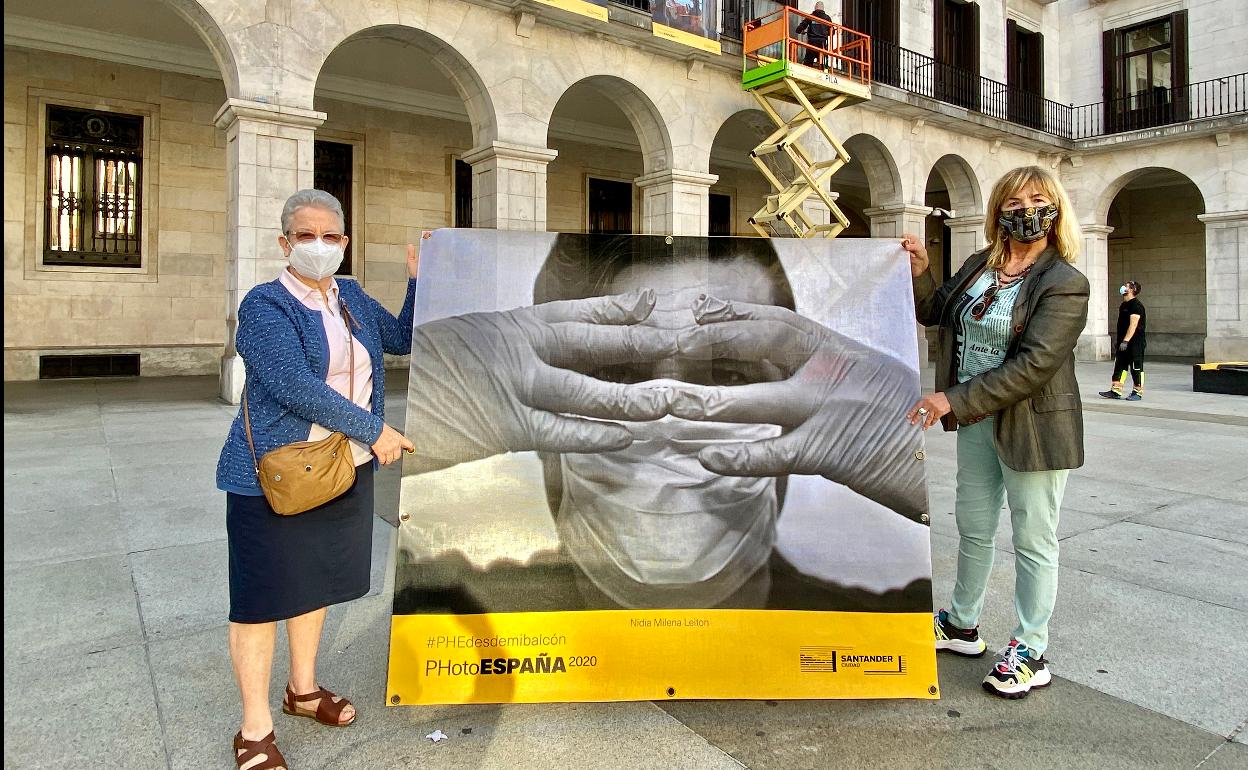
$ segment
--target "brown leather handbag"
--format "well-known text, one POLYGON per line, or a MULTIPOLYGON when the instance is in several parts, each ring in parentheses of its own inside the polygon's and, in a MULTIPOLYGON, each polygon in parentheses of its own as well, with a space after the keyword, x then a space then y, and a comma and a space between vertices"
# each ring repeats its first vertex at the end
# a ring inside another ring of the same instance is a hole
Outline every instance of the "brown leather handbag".
MULTIPOLYGON (((349 438, 341 432, 334 432, 322 440, 296 442, 271 450, 257 460, 251 429, 246 392, 244 387, 243 410, 246 434, 261 489, 272 510, 279 515, 293 515, 308 511, 335 499, 349 490, 355 482, 356 472, 349 438)), ((351 330, 352 319, 344 302, 339 299, 348 335, 350 358, 350 394, 354 395, 354 340, 351 330)))

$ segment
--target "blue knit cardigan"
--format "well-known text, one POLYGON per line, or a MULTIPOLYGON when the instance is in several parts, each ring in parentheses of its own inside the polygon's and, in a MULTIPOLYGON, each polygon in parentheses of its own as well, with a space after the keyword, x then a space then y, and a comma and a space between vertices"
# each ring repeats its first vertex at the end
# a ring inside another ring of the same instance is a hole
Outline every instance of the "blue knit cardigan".
MULTIPOLYGON (((246 390, 257 457, 282 445, 307 440, 313 422, 371 446, 381 434, 384 426, 384 353, 410 355, 416 279, 409 279, 405 301, 397 319, 353 280, 337 278, 340 297, 359 326, 351 330, 371 355, 373 382, 371 413, 348 400, 328 386, 329 347, 320 311, 306 307, 277 280, 253 287, 239 306, 236 348, 246 364, 246 390)), ((217 465, 216 484, 220 490, 251 496, 261 495, 240 409, 229 431, 217 465)))

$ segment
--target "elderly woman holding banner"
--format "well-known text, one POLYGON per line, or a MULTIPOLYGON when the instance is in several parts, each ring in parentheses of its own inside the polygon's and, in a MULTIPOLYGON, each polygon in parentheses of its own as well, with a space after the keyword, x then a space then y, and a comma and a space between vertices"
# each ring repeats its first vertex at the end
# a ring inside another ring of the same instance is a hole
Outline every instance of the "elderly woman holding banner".
POLYGON ((1056 600, 1058 568, 1057 522, 1069 471, 1084 462, 1082 412, 1072 353, 1087 318, 1089 281, 1074 266, 1081 236, 1068 196, 1056 178, 1035 166, 1011 170, 998 181, 988 201, 987 248, 972 255, 955 275, 938 287, 928 268, 928 256, 920 238, 907 234, 901 244, 910 254, 918 322, 940 327, 935 392, 915 402, 907 418, 926 429, 941 421, 946 430, 958 430, 958 463, 955 513, 960 539, 957 573, 950 610, 935 613, 934 628, 936 649, 978 658, 987 648, 976 630, 993 561, 995 536, 1003 503, 1010 505, 1016 565, 1015 605, 1019 621, 1012 638, 982 683, 987 692, 1009 698, 1021 698, 1052 680, 1047 667, 1048 625, 1056 600))

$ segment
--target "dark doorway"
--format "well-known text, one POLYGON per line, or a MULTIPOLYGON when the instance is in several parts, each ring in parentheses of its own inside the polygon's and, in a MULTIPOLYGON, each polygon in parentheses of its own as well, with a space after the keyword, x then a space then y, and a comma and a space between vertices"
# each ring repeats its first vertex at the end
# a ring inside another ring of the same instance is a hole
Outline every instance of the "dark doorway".
POLYGON ((947 0, 935 0, 935 59, 933 81, 935 98, 973 110, 979 110, 980 97, 979 68, 979 8, 977 4, 947 0))
POLYGON ((588 232, 606 234, 629 234, 633 232, 632 223, 632 208, 633 188, 632 183, 592 178, 588 179, 588 232))
POLYGON ((470 164, 457 158, 454 162, 454 217, 453 226, 457 228, 472 228, 472 169, 470 164))
POLYGON ((1043 95, 1044 91, 1043 80, 1043 34, 1021 28, 1014 20, 1007 20, 1007 65, 1008 111, 1009 119, 1013 122, 1039 129, 1044 128, 1043 95))
POLYGON ((732 202, 731 195, 712 193, 709 196, 709 224, 708 233, 712 236, 733 236, 732 215, 732 202))
MULTIPOLYGON (((332 194, 342 205, 344 216, 344 234, 350 236, 352 232, 353 146, 347 143, 322 140, 314 141, 314 187, 332 194)), ((353 275, 352 264, 353 242, 349 237, 342 264, 336 274, 341 275, 353 275)))
POLYGON ((870 36, 872 45, 872 79, 890 85, 900 85, 899 10, 899 0, 843 0, 842 7, 843 26, 870 36))

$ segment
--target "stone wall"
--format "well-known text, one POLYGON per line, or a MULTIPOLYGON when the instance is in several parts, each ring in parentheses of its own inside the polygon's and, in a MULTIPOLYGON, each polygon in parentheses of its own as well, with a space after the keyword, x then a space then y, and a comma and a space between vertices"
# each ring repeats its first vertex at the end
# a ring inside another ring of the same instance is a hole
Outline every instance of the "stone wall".
POLYGON ((355 143, 357 197, 353 206, 354 271, 370 294, 396 313, 401 307, 407 286, 406 243, 419 244, 422 230, 454 226, 453 161, 471 148, 471 130, 468 123, 360 105, 317 99, 317 109, 327 113, 327 120, 317 132, 318 138, 355 143))
POLYGON ((1206 308, 1205 227, 1195 216, 1204 211, 1201 196, 1193 183, 1180 183, 1172 186, 1125 190, 1118 195, 1111 210, 1110 221, 1116 230, 1109 236, 1109 296, 1101 300, 1107 302, 1111 336, 1114 332, 1120 301, 1118 287, 1127 280, 1137 280, 1144 286, 1140 298, 1147 310, 1148 355, 1198 358, 1202 356, 1207 324, 1206 308))
POLYGON ((1063 93, 1059 101, 1079 105, 1100 102, 1103 98, 1102 32, 1108 29, 1116 29, 1160 18, 1180 9, 1188 10, 1188 34, 1189 84, 1248 71, 1248 48, 1241 43, 1248 31, 1248 14, 1242 13, 1242 0, 1187 0, 1183 2, 1163 2, 1159 0, 1065 0, 1061 5, 1061 38, 1059 50, 1053 52, 1063 63, 1063 93))
POLYGON ((226 331, 222 257, 225 240, 225 154, 223 134, 214 127, 213 118, 226 96, 220 81, 64 55, 5 47, 4 90, 5 152, 4 175, 4 375, 6 380, 36 378, 40 353, 140 352, 143 375, 216 373, 226 331), (142 268, 45 268, 42 264, 44 121, 48 103, 145 115, 143 220, 145 224, 142 268))

